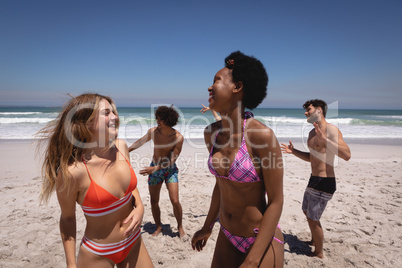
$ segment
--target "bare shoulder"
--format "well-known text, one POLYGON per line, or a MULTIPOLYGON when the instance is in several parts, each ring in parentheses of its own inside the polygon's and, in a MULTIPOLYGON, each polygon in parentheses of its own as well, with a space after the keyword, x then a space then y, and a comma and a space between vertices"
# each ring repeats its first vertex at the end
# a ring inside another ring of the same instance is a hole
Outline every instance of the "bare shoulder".
POLYGON ((263 143, 274 138, 276 139, 276 137, 274 133, 271 128, 270 128, 258 120, 257 120, 253 118, 247 121, 246 129, 246 133, 245 133, 249 139, 254 143, 252 144, 258 144, 263 143))
POLYGON ((210 134, 221 128, 221 121, 216 121, 218 122, 214 122, 207 126, 204 130, 204 134, 208 134, 208 133, 210 134))
POLYGON ((176 138, 181 139, 183 139, 183 135, 177 130, 175 128, 175 132, 176 138))
POLYGON ((86 167, 82 161, 78 161, 80 162, 75 162, 69 166, 67 170, 68 172, 67 176, 69 176, 69 178, 63 178, 61 174, 58 175, 57 180, 62 183, 58 185, 63 185, 63 183, 66 179, 70 179, 75 183, 71 183, 70 186, 74 189, 79 189, 81 185, 82 182, 86 179, 87 173, 86 167))
POLYGON ((327 131, 333 132, 337 132, 339 131, 338 127, 335 126, 335 125, 328 123, 327 124, 327 131))
POLYGON ((127 147, 127 145, 125 141, 121 139, 116 139, 115 144, 116 142, 116 146, 120 149, 121 148, 127 147))
POLYGON ((221 121, 217 121, 207 126, 204 130, 204 141, 207 146, 207 147, 209 151, 212 145, 213 141, 212 135, 215 133, 217 133, 221 127, 221 121))
POLYGON ((275 134, 272 129, 266 126, 266 125, 255 119, 248 119, 247 123, 245 135, 245 140, 247 144, 250 148, 255 156, 262 157, 272 152, 277 152, 280 148, 277 140, 275 134))
POLYGON ((177 142, 182 144, 184 140, 184 137, 179 131, 175 130, 175 134, 177 142))
POLYGON ((221 128, 222 124, 221 125, 221 121, 217 121, 217 122, 212 123, 205 128, 204 131, 204 137, 209 137, 214 133, 221 128))
POLYGON ((156 131, 157 127, 152 127, 154 128, 150 128, 148 131, 148 134, 152 134, 156 131))
POLYGON ((334 125, 328 123, 327 126, 327 133, 332 136, 335 136, 339 134, 340 132, 340 130, 334 125))
POLYGON ((150 128, 147 132, 147 134, 143 137, 147 137, 148 140, 153 140, 155 139, 155 135, 156 135, 159 133, 155 130, 157 130, 157 127, 152 127, 154 128, 150 128))
POLYGON ((126 142, 124 140, 120 139, 116 139, 115 143, 116 147, 120 150, 127 150, 128 152, 128 147, 126 142))

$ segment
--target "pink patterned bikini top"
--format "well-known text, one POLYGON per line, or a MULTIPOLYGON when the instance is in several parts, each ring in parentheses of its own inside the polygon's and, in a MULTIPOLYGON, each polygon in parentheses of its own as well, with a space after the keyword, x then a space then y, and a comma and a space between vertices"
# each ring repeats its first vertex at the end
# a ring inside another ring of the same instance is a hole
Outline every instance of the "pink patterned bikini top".
MULTIPOLYGON (((243 127, 243 133, 242 142, 240 147, 230 167, 229 171, 228 176, 223 176, 218 174, 214 168, 212 161, 212 157, 214 148, 214 146, 212 146, 209 157, 208 162, 208 166, 210 171, 213 175, 218 177, 227 179, 236 182, 244 183, 255 182, 261 181, 256 171, 252 160, 248 152, 244 136, 246 123, 247 118, 253 117, 253 115, 250 111, 245 112, 245 117, 243 127)), ((216 139, 219 133, 218 132, 215 137, 214 144, 216 143, 216 139)))

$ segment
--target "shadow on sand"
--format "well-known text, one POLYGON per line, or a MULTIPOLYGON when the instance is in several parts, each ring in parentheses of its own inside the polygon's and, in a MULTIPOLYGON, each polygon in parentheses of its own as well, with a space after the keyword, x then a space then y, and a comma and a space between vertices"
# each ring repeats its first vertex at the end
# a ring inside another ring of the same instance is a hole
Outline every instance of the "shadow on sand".
MULTIPOLYGON (((166 235, 172 237, 179 237, 179 233, 177 232, 172 232, 170 224, 162 224, 162 235, 166 235)), ((155 232, 157 228, 156 225, 151 223, 152 222, 148 222, 142 226, 143 232, 146 232, 150 234, 151 235, 155 232)))
POLYGON ((289 249, 285 249, 285 252, 294 253, 298 255, 310 255, 312 252, 310 245, 305 241, 301 241, 297 236, 283 233, 284 237, 285 243, 289 245, 289 249))

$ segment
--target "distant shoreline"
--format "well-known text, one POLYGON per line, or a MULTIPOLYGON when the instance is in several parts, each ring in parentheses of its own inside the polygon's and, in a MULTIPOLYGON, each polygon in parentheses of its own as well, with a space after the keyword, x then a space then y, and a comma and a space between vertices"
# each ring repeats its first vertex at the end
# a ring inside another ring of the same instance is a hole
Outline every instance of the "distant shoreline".
MULTIPOLYGON (((383 139, 375 138, 343 138, 348 144, 352 144, 375 145, 389 145, 402 146, 402 137, 400 138, 381 138, 383 139)), ((0 139, 0 144, 11 144, 15 143, 36 144, 39 139, 0 139)), ((186 142, 195 144, 200 145, 204 144, 204 139, 200 138, 194 138, 190 139, 185 139, 186 142)), ((291 138, 292 143, 299 144, 303 142, 299 138, 291 138)), ((290 140, 285 138, 278 138, 278 143, 286 143, 290 140)), ((123 139, 128 143, 138 139, 123 139)))
MULTIPOLYGON (((41 108, 62 109, 62 106, 56 105, 58 106, 50 106, 52 105, 47 106, 25 105, 0 105, 0 109, 3 108, 41 108)), ((338 108, 338 110, 345 111, 402 111, 402 109, 384 109, 376 108, 378 109, 372 108, 373 109, 367 108, 338 108)), ((280 109, 287 110, 299 110, 303 111, 305 110, 301 107, 258 107, 251 111, 260 110, 282 110, 280 109)), ((148 105, 150 106, 118 106, 117 109, 151 109, 153 105, 148 105)), ((199 107, 192 107, 174 106, 180 109, 199 109, 200 111, 201 107, 201 103, 199 107)))

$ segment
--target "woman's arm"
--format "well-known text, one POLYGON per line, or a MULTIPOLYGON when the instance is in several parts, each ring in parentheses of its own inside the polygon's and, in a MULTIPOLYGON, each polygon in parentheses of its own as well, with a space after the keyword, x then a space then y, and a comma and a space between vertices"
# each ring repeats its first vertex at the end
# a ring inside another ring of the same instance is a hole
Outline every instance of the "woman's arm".
MULTIPOLYGON (((201 251, 206 244, 207 241, 212 232, 212 228, 217 218, 219 213, 220 203, 220 194, 219 185, 216 183, 212 194, 210 207, 205 221, 202 229, 198 231, 194 234, 191 242, 193 250, 201 251)), ((205 129, 204 134, 204 140, 206 144, 208 151, 209 152, 212 147, 211 140, 211 135, 213 127, 210 125, 205 129)))
MULTIPOLYGON (((133 206, 134 208, 127 218, 123 221, 124 223, 125 224, 131 221, 131 223, 124 233, 124 236, 128 236, 133 233, 137 231, 141 226, 143 218, 144 212, 144 207, 137 187, 132 193, 133 197, 133 206)), ((116 145, 119 150, 126 158, 126 159, 130 159, 129 152, 126 142, 120 139, 116 141, 116 145)))
POLYGON ((74 185, 74 183, 71 183, 71 187, 67 188, 62 186, 63 185, 61 175, 59 174, 57 181, 58 188, 56 190, 59 206, 60 204, 61 211, 59 227, 66 258, 67 267, 76 267, 76 216, 75 212, 76 208, 76 201, 78 194, 77 189, 74 185))
POLYGON ((266 250, 269 246, 273 237, 282 212, 283 202, 283 166, 281 150, 278 142, 272 130, 264 126, 263 126, 250 136, 253 144, 260 145, 253 148, 252 149, 254 157, 258 157, 260 159, 262 175, 265 187, 268 197, 268 204, 263 216, 255 243, 247 256, 243 264, 249 264, 258 266, 261 261, 266 250))
POLYGON ((220 121, 221 119, 221 118, 215 110, 211 109, 210 108, 205 106, 202 103, 203 108, 201 110, 202 113, 204 113, 209 110, 211 111, 216 121, 220 121))
POLYGON ((207 241, 212 232, 213 225, 218 217, 220 202, 219 184, 215 184, 211 200, 211 202, 207 217, 202 228, 194 234, 191 242, 193 250, 201 251, 206 244, 207 241))
POLYGON ((133 198, 133 204, 134 208, 127 218, 124 220, 124 224, 125 224, 131 221, 131 223, 124 233, 124 236, 128 236, 133 233, 137 232, 141 226, 143 218, 144 212, 144 207, 139 194, 138 188, 137 188, 132 192, 133 198))

